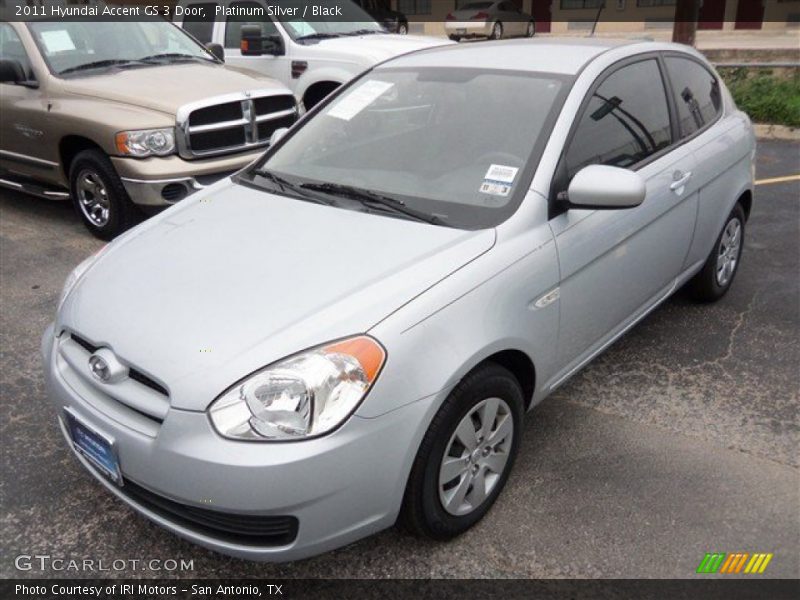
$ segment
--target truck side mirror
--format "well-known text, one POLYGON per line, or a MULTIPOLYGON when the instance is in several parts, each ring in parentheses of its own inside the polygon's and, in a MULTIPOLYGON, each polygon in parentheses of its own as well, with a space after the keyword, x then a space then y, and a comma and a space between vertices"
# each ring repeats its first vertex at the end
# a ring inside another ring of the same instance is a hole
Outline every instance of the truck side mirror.
POLYGON ((261 27, 257 25, 243 25, 241 29, 241 37, 240 48, 242 56, 259 56, 265 54, 277 56, 285 54, 285 49, 283 41, 280 35, 276 34, 265 36, 262 35, 261 27))
POLYGON ((23 67, 19 61, 12 59, 0 59, 0 83, 7 83, 16 84, 25 83, 27 80, 23 67))
POLYGON ((205 48, 216 58, 221 62, 225 63, 225 54, 224 49, 222 45, 217 43, 208 43, 205 48))
POLYGON ((241 37, 240 48, 242 56, 259 56, 263 54, 262 33, 261 27, 257 25, 243 25, 241 28, 241 37))

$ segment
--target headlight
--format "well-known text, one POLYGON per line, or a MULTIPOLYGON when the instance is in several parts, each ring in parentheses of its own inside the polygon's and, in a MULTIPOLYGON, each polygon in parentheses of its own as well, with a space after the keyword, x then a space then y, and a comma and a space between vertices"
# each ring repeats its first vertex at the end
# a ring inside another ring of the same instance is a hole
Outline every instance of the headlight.
POLYGON ((101 249, 94 253, 83 261, 70 273, 66 279, 59 298, 57 311, 59 310, 67 297, 76 284, 100 256, 104 251, 107 246, 103 246, 101 249))
POLYGON ((209 408, 210 419, 217 431, 224 437, 243 440, 297 440, 322 435, 342 424, 353 412, 369 390, 385 361, 385 351, 375 340, 366 336, 358 336, 306 351, 278 362, 242 380, 220 396, 209 408))
POLYGON ((126 131, 116 133, 116 148, 120 154, 142 158, 153 155, 164 156, 173 153, 175 149, 175 134, 173 128, 126 131))

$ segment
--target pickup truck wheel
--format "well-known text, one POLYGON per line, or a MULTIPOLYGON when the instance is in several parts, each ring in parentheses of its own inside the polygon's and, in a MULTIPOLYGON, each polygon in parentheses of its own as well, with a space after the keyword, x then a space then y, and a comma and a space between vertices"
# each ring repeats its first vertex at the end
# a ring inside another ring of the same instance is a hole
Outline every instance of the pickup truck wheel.
POLYGON ((737 203, 728 217, 718 238, 701 271, 691 279, 687 287, 690 294, 694 299, 700 302, 713 302, 723 297, 730 288, 739 266, 743 247, 746 217, 741 204, 737 203))
POLYGON ((134 224, 137 212, 111 162, 105 154, 98 150, 91 149, 80 152, 73 160, 70 167, 70 192, 75 209, 88 229, 96 236, 102 239, 109 240, 126 230, 134 224))
POLYGON ((523 414, 523 393, 517 379, 505 368, 493 363, 486 363, 470 373, 455 387, 434 417, 421 443, 408 480, 399 522, 412 533, 438 540, 448 540, 468 530, 486 514, 504 487, 518 450, 523 414))

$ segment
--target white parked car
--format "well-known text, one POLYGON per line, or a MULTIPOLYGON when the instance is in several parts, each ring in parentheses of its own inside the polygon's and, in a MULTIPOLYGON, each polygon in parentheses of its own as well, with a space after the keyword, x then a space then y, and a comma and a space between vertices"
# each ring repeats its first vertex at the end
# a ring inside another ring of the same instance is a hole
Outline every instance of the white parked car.
POLYGON ((44 334, 42 349, 48 391, 68 442, 89 472, 122 501, 174 533, 220 552, 257 560, 290 560, 321 553, 401 522, 418 534, 444 541, 465 531, 486 515, 509 476, 523 434, 522 416, 684 284, 699 301, 718 300, 729 290, 740 263, 746 222, 753 201, 754 132, 711 66, 694 50, 668 43, 594 41, 511 41, 426 50, 383 62, 327 99, 272 144, 263 158, 237 175, 198 193, 119 238, 75 270, 64 287, 55 322, 44 334))
POLYGON ((455 11, 448 13, 445 20, 445 31, 450 39, 457 42, 461 39, 483 37, 493 40, 515 36, 534 37, 536 28, 534 18, 530 14, 522 12, 511 0, 489 1, 480 0, 463 4, 455 11))
POLYGON ((227 65, 249 68, 267 75, 287 85, 308 110, 333 90, 378 62, 419 49, 452 43, 440 38, 389 33, 359 6, 349 1, 334 3, 344 12, 342 16, 318 16, 303 18, 296 16, 272 17, 257 13, 276 6, 286 10, 297 9, 300 16, 307 2, 299 0, 226 0, 214 2, 203 0, 181 0, 180 5, 191 12, 187 15, 176 16, 175 22, 204 44, 220 44, 224 49, 224 59, 227 65), (251 48, 244 54, 242 50, 242 29, 256 27, 262 38, 259 50, 251 48))

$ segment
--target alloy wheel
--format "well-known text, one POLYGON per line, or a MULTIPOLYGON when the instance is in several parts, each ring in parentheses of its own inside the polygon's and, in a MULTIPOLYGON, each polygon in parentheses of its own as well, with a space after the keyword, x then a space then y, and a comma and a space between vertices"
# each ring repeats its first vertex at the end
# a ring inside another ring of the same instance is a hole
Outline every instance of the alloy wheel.
POLYGON ((727 223, 720 241, 716 266, 716 276, 717 282, 720 287, 725 287, 731 279, 734 273, 738 263, 741 245, 742 234, 742 228, 740 220, 734 217, 727 223))
POLYGON ((490 495, 501 478, 507 466, 511 451, 514 425, 512 412, 508 404, 500 398, 488 398, 475 405, 460 421, 446 447, 439 470, 439 495, 442 506, 448 513, 459 516, 471 513, 479 507, 490 495))
POLYGON ((102 180, 96 172, 87 169, 80 172, 77 178, 76 190, 78 197, 79 205, 83 214, 91 224, 97 227, 103 227, 108 223, 110 214, 110 202, 108 196, 108 191, 102 180))

